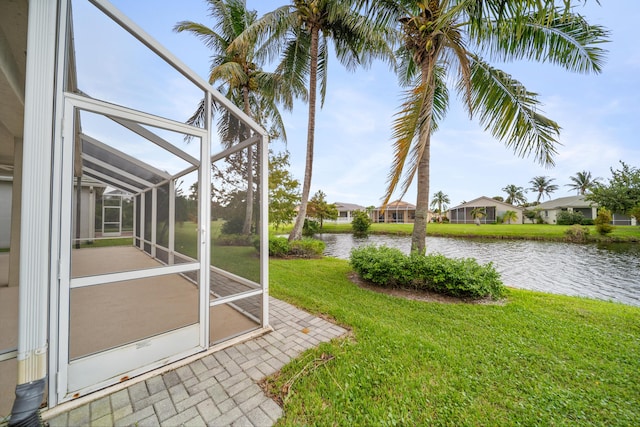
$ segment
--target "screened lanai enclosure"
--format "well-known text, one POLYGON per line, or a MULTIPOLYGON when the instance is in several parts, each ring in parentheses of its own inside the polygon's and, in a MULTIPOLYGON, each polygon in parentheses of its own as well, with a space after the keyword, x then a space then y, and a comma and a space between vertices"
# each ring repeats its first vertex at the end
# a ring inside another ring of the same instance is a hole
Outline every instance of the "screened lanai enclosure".
POLYGON ((0 257, 0 418, 8 416, 23 387, 43 386, 42 401, 49 408, 186 357, 212 350, 268 329, 267 214, 267 136, 262 129, 120 11, 104 0, 13 0, 3 5, 0 32, 2 96, 0 114, 2 205, 10 205, 9 214, 0 218, 11 233, 0 257), (188 120, 199 107, 201 120, 188 120))

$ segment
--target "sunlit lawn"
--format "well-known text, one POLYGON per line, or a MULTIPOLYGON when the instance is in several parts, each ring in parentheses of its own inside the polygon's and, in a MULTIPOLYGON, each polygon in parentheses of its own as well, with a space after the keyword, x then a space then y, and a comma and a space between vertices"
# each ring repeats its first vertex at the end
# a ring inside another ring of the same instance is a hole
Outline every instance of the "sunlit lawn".
MULTIPOLYGON (((566 230, 571 226, 543 224, 483 224, 479 226, 472 224, 451 224, 429 223, 427 227, 427 235, 453 237, 483 237, 564 240, 566 230)), ((390 234, 411 234, 414 224, 399 224, 373 223, 370 229, 371 233, 390 234)), ((616 226, 611 234, 606 238, 640 242, 640 226, 616 226)), ((348 233, 352 232, 350 224, 325 222, 321 232, 330 233, 348 233)), ((588 226, 591 238, 598 239, 599 237, 594 226, 588 226)), ((280 234, 287 234, 293 226, 285 226, 276 232, 280 234)), ((270 230, 275 233, 274 229, 270 230)))
POLYGON ((513 289, 504 305, 445 304, 409 301, 362 289, 348 281, 349 264, 342 260, 327 258, 319 260, 271 260, 271 294, 317 314, 330 315, 339 323, 353 328, 353 338, 321 345, 285 367, 281 376, 270 383, 276 393, 292 383, 290 391, 285 397, 284 416, 278 425, 445 425, 449 426, 538 425, 638 425, 640 416, 640 308, 605 302, 513 289), (336 358, 323 364, 331 356, 336 358))

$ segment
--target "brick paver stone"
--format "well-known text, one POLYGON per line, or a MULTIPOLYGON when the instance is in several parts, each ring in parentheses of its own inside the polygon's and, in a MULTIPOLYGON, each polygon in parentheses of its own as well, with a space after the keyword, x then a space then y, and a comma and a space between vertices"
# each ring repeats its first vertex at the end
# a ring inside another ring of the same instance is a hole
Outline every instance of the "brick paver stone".
POLYGON ((48 420, 51 427, 72 425, 119 426, 137 425, 146 427, 155 425, 168 426, 270 426, 282 416, 283 411, 273 400, 267 397, 257 384, 259 380, 275 372, 302 352, 320 343, 345 334, 346 330, 323 319, 315 317, 284 302, 271 298, 271 322, 274 332, 217 352, 156 377, 152 377, 90 403, 48 420))

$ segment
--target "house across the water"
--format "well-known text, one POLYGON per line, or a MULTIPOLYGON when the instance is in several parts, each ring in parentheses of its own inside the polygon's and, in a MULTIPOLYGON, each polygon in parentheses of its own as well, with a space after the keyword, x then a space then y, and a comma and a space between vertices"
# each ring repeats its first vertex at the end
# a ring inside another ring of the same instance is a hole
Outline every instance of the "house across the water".
POLYGON ((484 213, 479 219, 480 223, 487 224, 496 223, 499 217, 503 216, 508 211, 512 211, 516 212, 516 219, 511 222, 515 224, 522 224, 523 208, 519 207, 484 196, 475 199, 457 206, 449 209, 448 213, 448 217, 451 223, 462 224, 472 224, 476 222, 473 214, 477 209, 484 213))
MULTIPOLYGON (((555 224, 557 221, 557 217, 560 212, 564 212, 581 213, 585 219, 595 219, 597 216, 598 204, 586 200, 584 195, 573 196, 563 197, 547 201, 536 206, 535 209, 539 211, 540 215, 546 224, 555 224)), ((613 212, 612 215, 612 225, 636 225, 635 219, 627 215, 613 212)))

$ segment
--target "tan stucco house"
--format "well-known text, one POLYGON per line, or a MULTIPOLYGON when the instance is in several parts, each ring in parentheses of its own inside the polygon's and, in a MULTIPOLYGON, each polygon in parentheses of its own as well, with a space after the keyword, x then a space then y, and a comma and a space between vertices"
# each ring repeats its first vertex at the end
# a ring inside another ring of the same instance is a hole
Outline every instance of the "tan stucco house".
MULTIPOLYGON (((584 195, 573 196, 563 197, 547 201, 534 207, 540 214, 545 223, 554 224, 557 222, 557 215, 561 212, 578 212, 582 214, 585 219, 596 219, 598 206, 596 203, 586 200, 584 195)), ((636 225, 635 219, 626 215, 618 213, 612 213, 612 225, 636 225)))
MULTIPOLYGON (((405 201, 397 200, 396 201, 390 202, 385 206, 381 206, 374 209, 371 213, 371 218, 373 222, 382 223, 415 223, 415 216, 416 206, 405 201)), ((428 213, 427 221, 431 221, 432 212, 430 210, 428 213)))
POLYGON ((457 206, 449 209, 447 216, 451 223, 468 224, 476 222, 471 213, 474 209, 479 208, 484 209, 485 215, 480 221, 480 223, 487 224, 496 223, 498 217, 502 216, 507 211, 516 211, 517 219, 511 223, 517 224, 521 224, 523 216, 523 208, 499 201, 485 196, 482 196, 475 199, 457 206))

